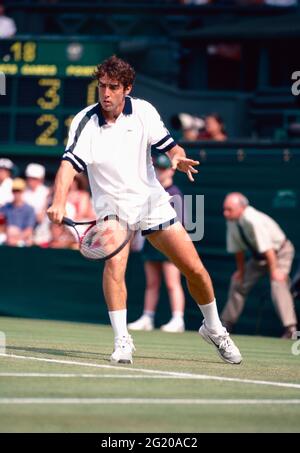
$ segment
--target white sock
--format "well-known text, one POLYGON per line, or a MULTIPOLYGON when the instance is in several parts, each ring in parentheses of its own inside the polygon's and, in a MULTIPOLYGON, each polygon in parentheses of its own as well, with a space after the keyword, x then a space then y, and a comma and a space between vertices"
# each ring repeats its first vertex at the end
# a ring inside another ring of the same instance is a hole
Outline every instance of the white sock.
POLYGON ((127 323, 127 309, 123 309, 123 310, 110 311, 108 312, 113 330, 114 332, 115 338, 119 338, 124 336, 128 336, 127 323))
POLYGON ((175 319, 179 320, 183 320, 183 318, 184 314, 180 311, 174 311, 172 314, 172 318, 175 319))
POLYGON ((208 329, 213 331, 217 333, 222 332, 223 334, 224 330, 224 327, 223 327, 219 317, 216 303, 216 299, 214 299, 211 303, 204 305, 198 305, 203 315, 205 320, 205 324, 208 329))
POLYGON ((151 319, 152 321, 154 318, 155 312, 148 310, 144 310, 143 315, 144 316, 145 316, 151 319))

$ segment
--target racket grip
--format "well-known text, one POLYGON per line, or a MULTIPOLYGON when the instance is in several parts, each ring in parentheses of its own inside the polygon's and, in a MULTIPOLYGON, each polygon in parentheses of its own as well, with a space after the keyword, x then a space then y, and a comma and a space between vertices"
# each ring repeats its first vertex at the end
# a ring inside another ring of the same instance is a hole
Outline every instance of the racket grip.
POLYGON ((62 222, 62 223, 66 225, 71 226, 73 227, 75 224, 75 222, 69 218, 67 217, 63 217, 62 222))

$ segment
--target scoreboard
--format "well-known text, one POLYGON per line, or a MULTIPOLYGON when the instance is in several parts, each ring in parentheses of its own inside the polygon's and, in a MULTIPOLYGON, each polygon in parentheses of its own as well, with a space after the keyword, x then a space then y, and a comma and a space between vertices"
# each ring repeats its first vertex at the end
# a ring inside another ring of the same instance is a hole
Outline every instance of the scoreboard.
POLYGON ((24 154, 55 155, 60 154, 66 143, 68 129, 74 115, 83 108, 98 101, 97 88, 97 82, 92 77, 97 64, 117 51, 117 43, 112 41, 100 41, 46 38, 37 40, 27 39, 17 40, 0 40, 0 70, 2 85, 4 79, 5 91, 1 86, 0 105, 0 154, 24 154))

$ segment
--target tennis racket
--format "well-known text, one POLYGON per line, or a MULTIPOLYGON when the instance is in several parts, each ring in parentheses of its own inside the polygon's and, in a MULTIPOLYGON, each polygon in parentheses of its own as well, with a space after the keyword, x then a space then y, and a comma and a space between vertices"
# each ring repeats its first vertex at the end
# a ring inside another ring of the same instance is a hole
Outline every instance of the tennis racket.
POLYGON ((126 223, 122 221, 116 216, 107 216, 102 220, 98 220, 79 222, 74 221, 67 217, 63 217, 62 223, 74 229, 78 238, 80 253, 86 258, 93 260, 106 260, 113 257, 123 249, 133 236, 133 232, 126 223), (83 234, 78 231, 77 227, 82 225, 87 227, 83 234))

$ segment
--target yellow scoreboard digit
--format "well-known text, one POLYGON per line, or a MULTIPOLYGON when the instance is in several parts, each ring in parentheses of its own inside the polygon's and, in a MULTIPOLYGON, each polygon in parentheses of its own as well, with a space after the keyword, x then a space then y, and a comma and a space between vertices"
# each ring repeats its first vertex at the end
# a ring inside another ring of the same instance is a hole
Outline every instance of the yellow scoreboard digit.
POLYGON ((60 104, 60 99, 59 90, 61 86, 61 82, 59 79, 49 78, 43 78, 38 81, 39 86, 45 87, 45 92, 43 96, 37 99, 37 104, 44 110, 53 110, 60 104))

